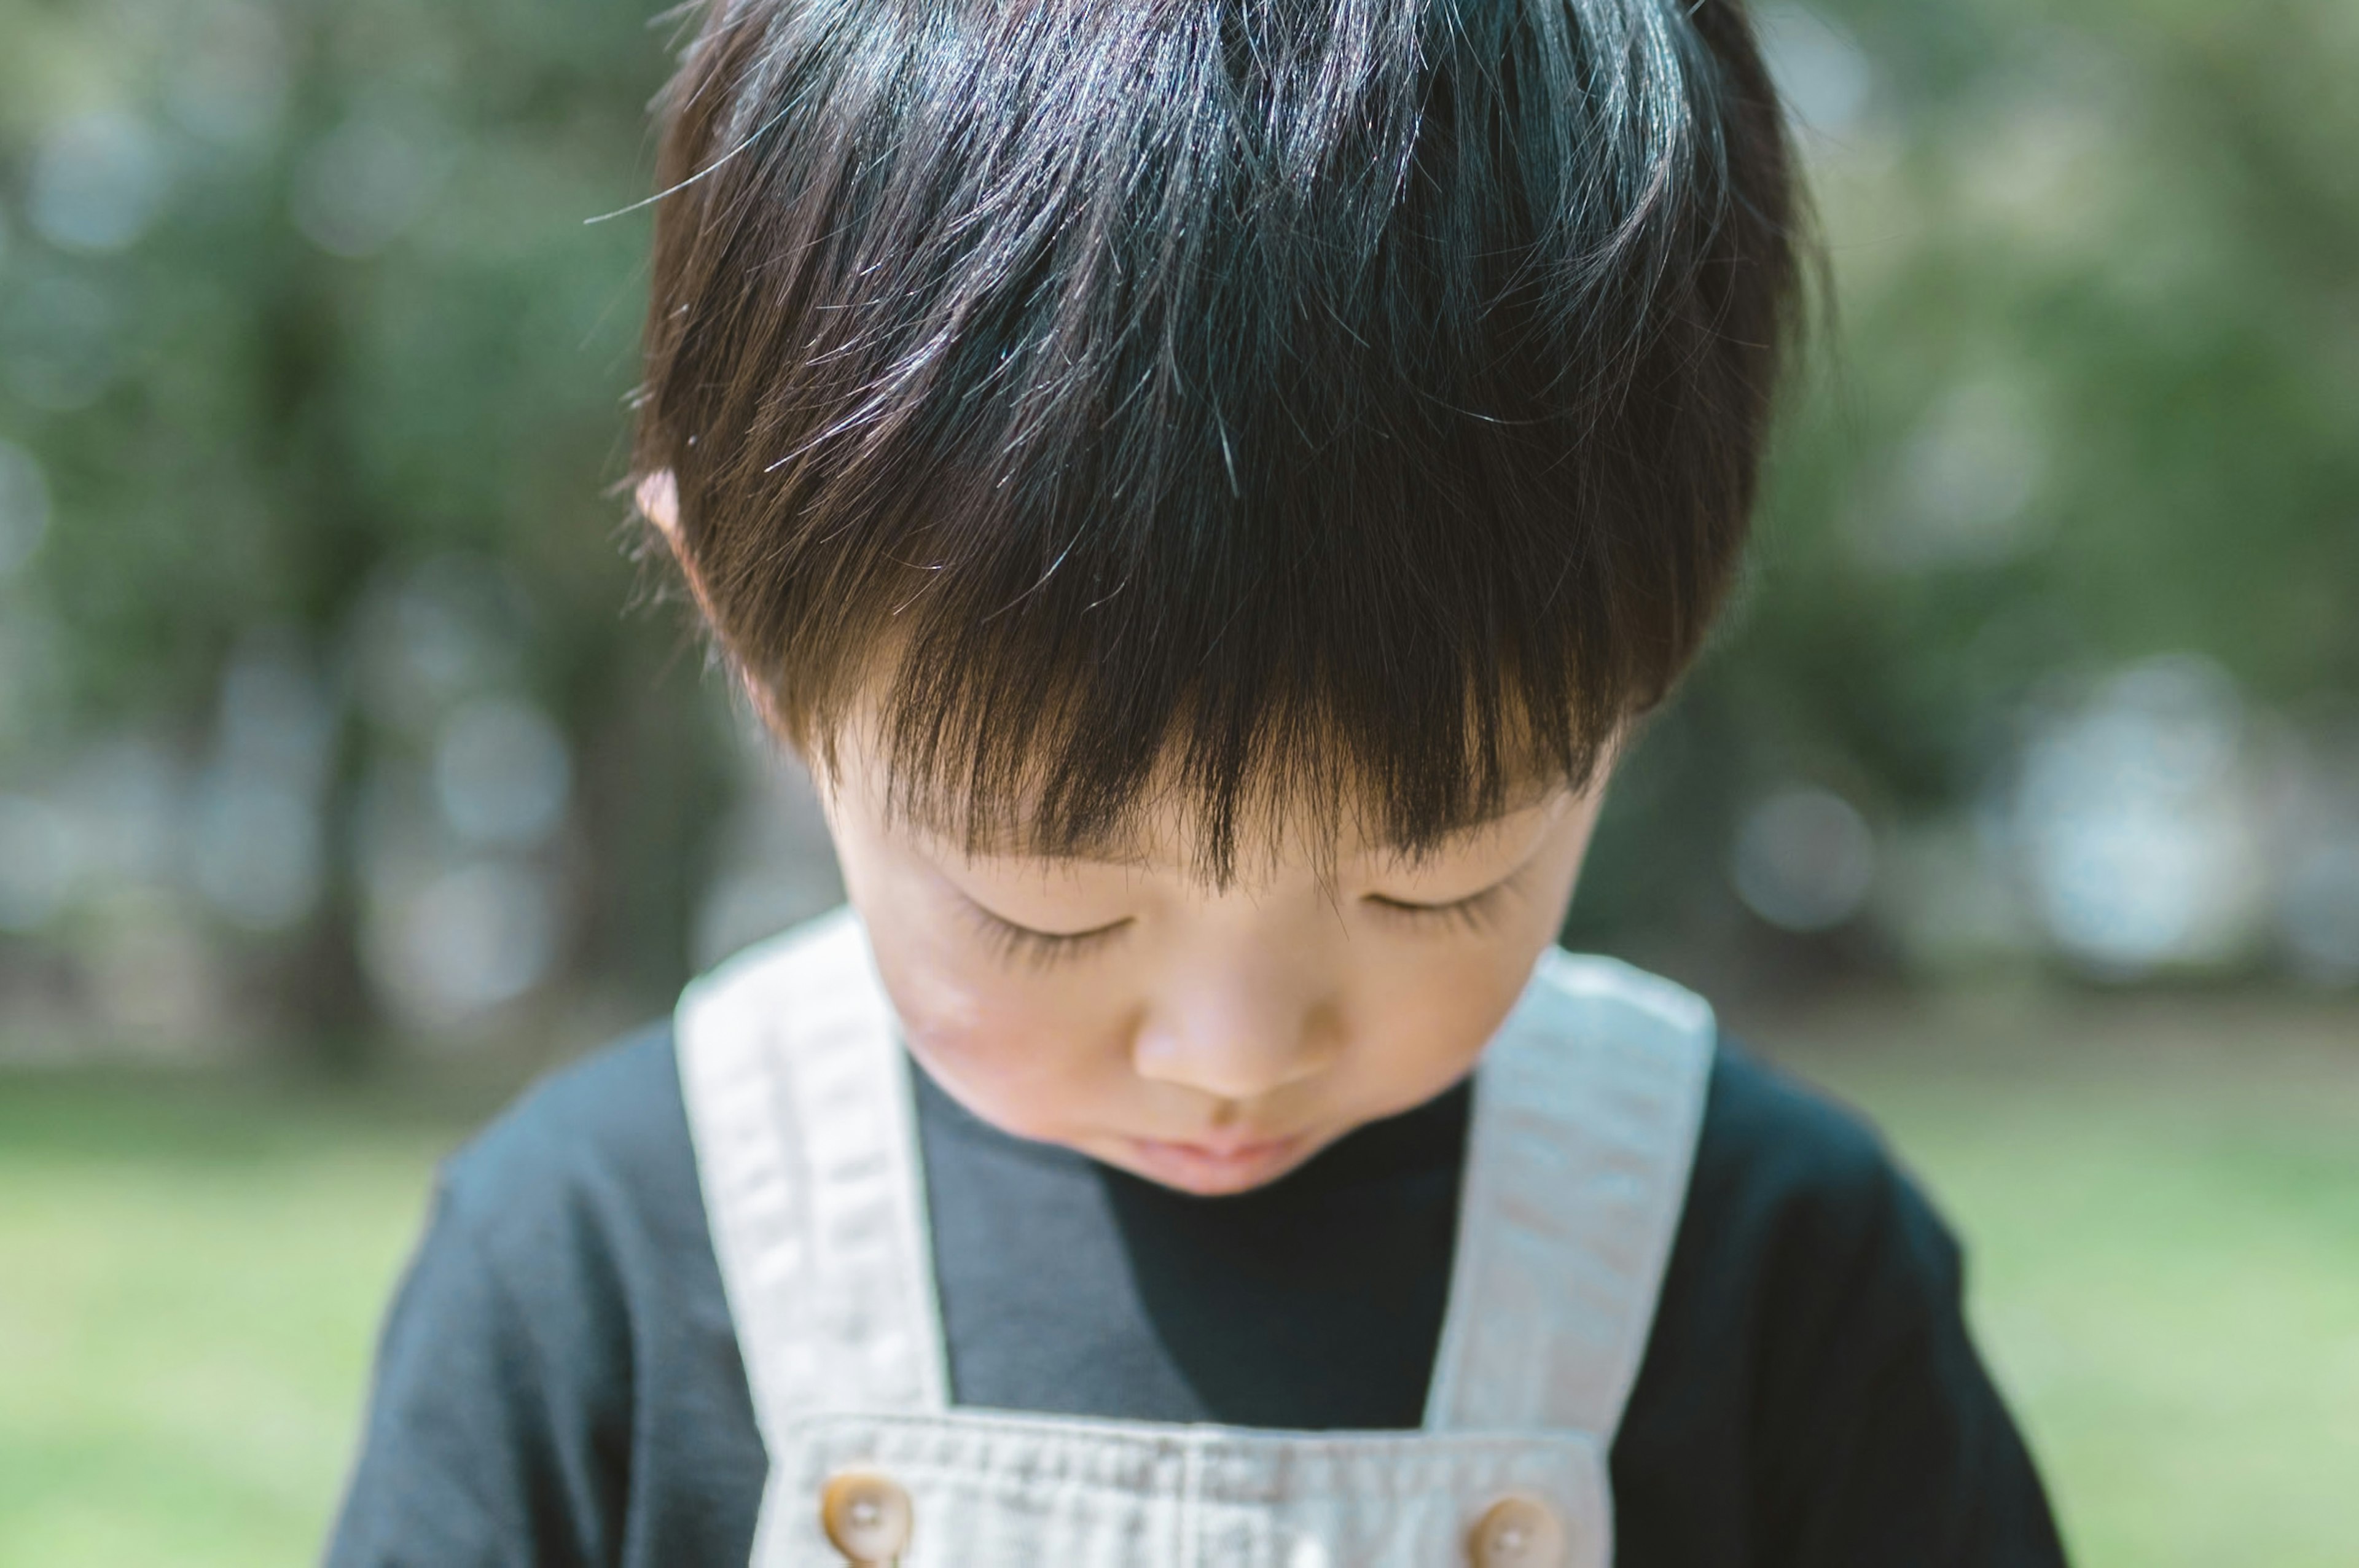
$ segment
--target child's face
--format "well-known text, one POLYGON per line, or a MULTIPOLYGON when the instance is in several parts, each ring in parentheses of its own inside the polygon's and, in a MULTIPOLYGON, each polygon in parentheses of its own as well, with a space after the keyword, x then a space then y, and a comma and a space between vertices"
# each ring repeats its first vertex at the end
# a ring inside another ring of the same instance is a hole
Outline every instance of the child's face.
POLYGON ((1352 1129, 1426 1101, 1468 1073, 1559 928, 1600 806, 1604 776, 1584 795, 1560 789, 1412 862, 1378 846, 1345 844, 1324 874, 1310 845, 1285 842, 1224 891, 1191 874, 1190 847, 1174 823, 1149 824, 1133 859, 1086 861, 1011 851, 976 857, 887 816, 873 756, 846 737, 824 793, 843 872, 913 1054, 972 1112, 1011 1134, 1063 1145, 1172 1188, 1202 1195, 1234 1194, 1274 1181, 1352 1129))

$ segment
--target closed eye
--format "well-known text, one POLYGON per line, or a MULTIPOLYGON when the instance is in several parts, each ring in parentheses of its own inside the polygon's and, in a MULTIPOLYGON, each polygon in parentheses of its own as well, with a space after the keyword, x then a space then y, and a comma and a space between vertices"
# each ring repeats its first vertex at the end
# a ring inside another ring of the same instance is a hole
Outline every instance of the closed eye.
POLYGON ((1036 968, 1046 968, 1082 957, 1109 942, 1135 922, 1128 916, 1094 927, 1070 933, 1044 932, 1005 918, 969 899, 962 900, 976 929, 1000 963, 1021 962, 1036 968))
POLYGON ((1364 894, 1364 901, 1390 918, 1412 926, 1442 927, 1474 933, 1484 928, 1503 913, 1507 903, 1523 893, 1527 880, 1539 859, 1537 852, 1493 884, 1459 899, 1439 903, 1425 903, 1399 899, 1379 893, 1364 894))
POLYGON ((1495 917, 1511 884, 1507 881, 1465 897, 1441 903, 1424 903, 1404 901, 1379 894, 1367 894, 1363 901, 1389 916, 1410 925, 1451 927, 1467 931, 1481 931, 1495 917))

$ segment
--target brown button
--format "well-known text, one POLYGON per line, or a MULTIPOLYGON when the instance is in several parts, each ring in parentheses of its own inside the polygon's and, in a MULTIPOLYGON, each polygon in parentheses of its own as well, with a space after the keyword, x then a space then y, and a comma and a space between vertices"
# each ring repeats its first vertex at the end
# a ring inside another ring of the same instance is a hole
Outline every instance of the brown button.
POLYGON ((828 1538, 853 1565, 890 1564, 907 1546, 913 1526, 913 1508, 908 1493, 888 1476, 872 1470, 845 1470, 830 1476, 822 1491, 820 1518, 828 1538))
POLYGON ((1567 1536, 1561 1520, 1549 1504, 1528 1495, 1511 1494, 1495 1502, 1476 1524, 1471 1539, 1471 1555, 1475 1568, 1561 1568, 1567 1561, 1567 1536))

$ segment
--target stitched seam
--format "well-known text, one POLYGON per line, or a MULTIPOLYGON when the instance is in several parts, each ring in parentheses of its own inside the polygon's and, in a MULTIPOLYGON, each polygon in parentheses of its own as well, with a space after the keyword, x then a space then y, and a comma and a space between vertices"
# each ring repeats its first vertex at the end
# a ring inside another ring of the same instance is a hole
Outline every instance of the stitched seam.
POLYGON ((1192 1568, 1201 1559, 1201 1515, 1205 1441, 1201 1434, 1190 1433, 1184 1441, 1180 1506, 1178 1561, 1192 1568))

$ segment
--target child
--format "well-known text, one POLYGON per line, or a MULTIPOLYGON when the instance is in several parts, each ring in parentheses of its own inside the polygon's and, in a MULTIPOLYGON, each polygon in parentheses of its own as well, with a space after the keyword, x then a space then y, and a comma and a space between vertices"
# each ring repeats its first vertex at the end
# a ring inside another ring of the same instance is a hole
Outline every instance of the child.
POLYGON ((330 1555, 335 1564, 1517 1565, 2044 1564, 2061 1557, 2038 1480, 1961 1323, 1956 1247, 1868 1133, 1718 1039, 1706 1004, 1662 979, 1552 948, 1614 758, 1697 652, 1739 552, 1797 276, 1788 151, 1744 11, 1716 0, 711 0, 668 95, 638 455, 640 503, 759 711, 820 778, 853 908, 749 952, 690 990, 672 1022, 560 1076, 455 1158, 386 1330, 364 1446, 330 1555))

